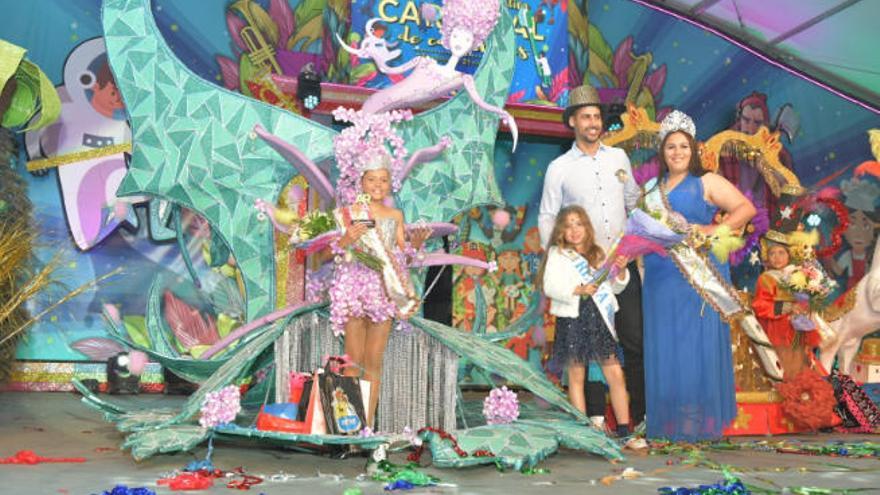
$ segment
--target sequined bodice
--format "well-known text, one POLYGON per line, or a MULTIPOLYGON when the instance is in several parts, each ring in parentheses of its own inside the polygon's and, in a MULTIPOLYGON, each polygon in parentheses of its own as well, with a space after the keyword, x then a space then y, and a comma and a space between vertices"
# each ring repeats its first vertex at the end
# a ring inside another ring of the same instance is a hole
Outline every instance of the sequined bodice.
POLYGON ((395 244, 397 228, 397 220, 389 217, 387 218, 376 218, 377 233, 384 246, 389 249, 392 249, 395 244))

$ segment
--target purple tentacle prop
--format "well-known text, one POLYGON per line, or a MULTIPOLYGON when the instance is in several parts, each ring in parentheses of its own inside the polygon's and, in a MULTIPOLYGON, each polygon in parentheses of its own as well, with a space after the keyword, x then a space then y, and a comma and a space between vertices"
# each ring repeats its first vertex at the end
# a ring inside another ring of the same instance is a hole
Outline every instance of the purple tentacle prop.
POLYGON ((305 177, 311 187, 313 187, 322 199, 327 202, 331 202, 335 195, 335 190, 325 174, 319 169, 317 165, 306 156, 299 149, 270 133, 266 129, 259 125, 254 127, 255 133, 276 151, 296 169, 299 173, 305 177))
POLYGON ((447 265, 458 265, 475 267, 484 269, 491 272, 496 270, 496 266, 494 262, 488 262, 466 256, 451 254, 443 252, 430 252, 423 259, 414 261, 410 266, 413 267, 425 267, 447 265))
POLYGON ((401 172, 400 178, 401 182, 404 181, 411 171, 415 166, 433 160, 441 154, 452 142, 448 136, 443 136, 438 143, 433 146, 420 149, 414 153, 406 163, 401 172))
POLYGON ((207 349, 198 359, 206 360, 228 347, 232 343, 239 339, 244 337, 254 330, 285 317, 298 309, 307 305, 310 303, 302 302, 268 314, 262 317, 252 321, 236 329, 207 349))
POLYGON ((514 118, 507 112, 501 108, 496 107, 485 102, 477 90, 473 77, 465 74, 462 78, 464 87, 467 91, 471 98, 478 107, 486 111, 499 116, 502 120, 509 128, 512 135, 513 141, 512 151, 515 152, 518 141, 518 129, 514 118))
POLYGON ((408 232, 423 227, 427 227, 431 229, 431 238, 441 237, 453 234, 457 232, 458 228, 455 224, 442 222, 432 222, 434 223, 416 224, 406 224, 404 229, 408 232))

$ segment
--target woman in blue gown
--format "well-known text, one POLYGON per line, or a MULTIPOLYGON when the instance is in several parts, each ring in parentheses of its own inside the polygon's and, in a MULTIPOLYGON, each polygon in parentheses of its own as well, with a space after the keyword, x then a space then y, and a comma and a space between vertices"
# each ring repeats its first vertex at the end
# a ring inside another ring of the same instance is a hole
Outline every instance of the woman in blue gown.
MULTIPOLYGON (((729 328, 712 306, 704 301, 671 258, 651 254, 644 257, 645 273, 643 287, 645 379, 647 406, 647 435, 651 438, 690 441, 720 438, 723 429, 736 417, 736 410, 731 343, 729 328)), ((693 226, 709 234, 719 225, 712 225, 713 217, 719 209, 726 213, 723 222, 734 229, 744 226, 755 214, 754 206, 727 179, 702 169, 694 139, 695 129, 692 119, 677 111, 670 114, 661 124, 660 173, 655 185, 666 198, 667 208, 678 212, 693 226)), ((725 280, 729 281, 728 266, 720 263, 710 254, 711 261, 725 280)))

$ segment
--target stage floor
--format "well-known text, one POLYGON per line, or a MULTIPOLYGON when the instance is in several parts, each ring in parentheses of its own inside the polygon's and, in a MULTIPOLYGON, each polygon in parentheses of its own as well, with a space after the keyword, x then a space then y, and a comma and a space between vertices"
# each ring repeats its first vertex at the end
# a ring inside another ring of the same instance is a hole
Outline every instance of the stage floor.
MULTIPOLYGON (((731 466, 744 482, 779 490, 787 486, 808 486, 820 488, 874 488, 869 493, 880 493, 880 464, 879 460, 780 454, 749 449, 725 451, 703 450, 706 461, 695 467, 686 464, 687 454, 634 457, 615 465, 600 458, 564 449, 541 464, 549 473, 526 475, 516 472, 500 472, 491 466, 461 470, 424 468, 447 485, 413 490, 414 493, 498 494, 545 493, 582 493, 585 488, 596 494, 656 493, 659 487, 713 484, 723 479, 722 473, 710 467, 714 463, 731 466), (603 483, 603 478, 619 474, 628 466, 640 472, 642 476, 603 483)), ((44 457, 86 457, 88 462, 80 464, 0 465, 1 492, 19 494, 98 494, 119 484, 135 487, 145 486, 161 494, 173 491, 155 485, 158 479, 190 462, 205 457, 205 447, 187 454, 157 456, 138 463, 118 448, 124 438, 95 411, 80 403, 78 396, 71 393, 34 393, 0 392, 0 457, 12 456, 18 450, 32 450, 44 457)), ((381 483, 357 478, 363 473, 365 458, 336 459, 263 447, 250 443, 217 442, 212 460, 217 468, 229 471, 241 465, 248 473, 267 478, 280 472, 289 475, 287 480, 265 481, 249 490, 255 494, 309 493, 314 494, 342 494, 347 488, 360 488, 364 494, 386 493, 381 483)), ((791 437, 810 443, 880 441, 877 436, 820 434, 791 437)), ((178 404, 183 398, 158 395, 142 395, 135 397, 113 397, 118 401, 154 407, 178 404)), ((213 489, 190 493, 232 493, 219 482, 213 489)), ((406 459, 402 453, 392 455, 391 461, 402 464, 406 459)), ((756 438, 737 438, 735 442, 751 442, 756 438)))

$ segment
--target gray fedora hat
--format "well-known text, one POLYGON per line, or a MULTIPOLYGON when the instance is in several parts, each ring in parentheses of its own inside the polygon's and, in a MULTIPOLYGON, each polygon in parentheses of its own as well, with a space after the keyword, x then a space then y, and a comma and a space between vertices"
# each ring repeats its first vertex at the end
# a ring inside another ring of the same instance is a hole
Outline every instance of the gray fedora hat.
POLYGON ((563 114, 562 118, 563 124, 567 127, 572 128, 569 124, 569 118, 580 108, 591 105, 597 106, 601 108, 602 106, 597 90, 593 87, 589 85, 582 85, 571 90, 569 94, 569 102, 563 114))

